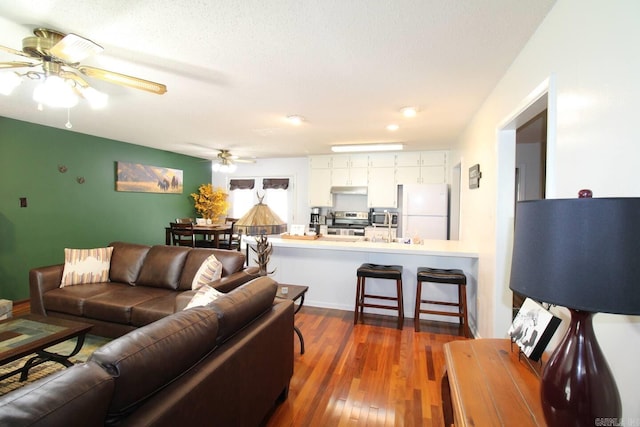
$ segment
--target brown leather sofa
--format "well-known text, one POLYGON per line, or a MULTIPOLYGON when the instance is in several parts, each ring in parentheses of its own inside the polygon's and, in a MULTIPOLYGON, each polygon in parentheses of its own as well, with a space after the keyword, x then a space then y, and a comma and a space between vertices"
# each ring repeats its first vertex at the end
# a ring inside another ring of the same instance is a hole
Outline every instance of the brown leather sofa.
POLYGON ((209 285, 225 293, 258 276, 258 267, 245 267, 245 254, 237 251, 157 245, 151 246, 114 241, 109 276, 110 282, 59 287, 63 273, 64 264, 31 269, 29 275, 31 312, 39 314, 75 320, 93 324, 92 334, 108 337, 118 337, 139 327, 152 323, 177 311, 176 298, 182 294, 183 300, 192 296, 191 283, 202 262, 212 254, 223 264, 222 278, 209 285))
POLYGON ((286 399, 293 370, 293 302, 286 300, 273 304, 277 285, 269 277, 260 277, 219 298, 211 304, 178 312, 128 333, 96 350, 87 362, 58 372, 0 397, 0 425, 15 426, 88 426, 109 425, 132 426, 256 426, 264 423, 278 401, 286 399))

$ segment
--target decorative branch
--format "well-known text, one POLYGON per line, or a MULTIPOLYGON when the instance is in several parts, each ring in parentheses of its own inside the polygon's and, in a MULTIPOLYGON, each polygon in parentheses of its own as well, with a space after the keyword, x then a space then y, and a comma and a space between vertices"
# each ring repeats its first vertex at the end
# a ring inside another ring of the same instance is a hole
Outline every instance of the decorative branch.
POLYGON ((271 256, 273 249, 272 244, 267 241, 267 236, 263 234, 255 237, 256 243, 256 248, 251 247, 251 250, 255 252, 257 256, 253 261, 259 266, 259 275, 264 276, 274 273, 276 269, 271 271, 267 271, 267 266, 271 256))

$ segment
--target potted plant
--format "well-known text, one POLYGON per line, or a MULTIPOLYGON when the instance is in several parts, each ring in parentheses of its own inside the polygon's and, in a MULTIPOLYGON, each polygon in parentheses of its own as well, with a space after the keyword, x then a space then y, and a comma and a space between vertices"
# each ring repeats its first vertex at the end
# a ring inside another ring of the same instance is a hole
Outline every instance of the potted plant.
POLYGON ((225 215, 229 207, 229 202, 227 201, 228 195, 223 188, 219 187, 214 189, 211 183, 200 185, 197 193, 192 193, 191 196, 194 200, 195 210, 206 219, 208 223, 217 223, 220 219, 220 217, 225 215))

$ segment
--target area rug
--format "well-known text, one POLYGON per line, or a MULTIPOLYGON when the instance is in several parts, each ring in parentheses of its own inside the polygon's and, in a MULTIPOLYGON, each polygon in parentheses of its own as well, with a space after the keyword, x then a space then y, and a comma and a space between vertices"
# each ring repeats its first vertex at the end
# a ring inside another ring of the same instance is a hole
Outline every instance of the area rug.
MULTIPOLYGON (((62 364, 55 362, 46 362, 30 369, 28 379, 23 382, 19 382, 20 373, 0 381, 0 396, 7 393, 65 368, 62 364)), ((93 335, 87 335, 81 351, 70 359, 72 363, 81 363, 86 361, 95 350, 110 341, 110 339, 93 335)), ((45 350, 61 354, 70 354, 76 344, 76 339, 74 338, 48 348, 45 350)), ((11 371, 23 366, 33 355, 30 355, 5 365, 0 366, 0 375, 11 371)))

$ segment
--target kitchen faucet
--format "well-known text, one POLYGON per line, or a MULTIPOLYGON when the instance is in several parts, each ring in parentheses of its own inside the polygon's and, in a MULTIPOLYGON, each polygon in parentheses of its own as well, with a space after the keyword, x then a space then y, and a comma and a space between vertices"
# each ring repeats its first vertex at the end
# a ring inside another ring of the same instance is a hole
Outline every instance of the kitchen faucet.
POLYGON ((391 215, 389 211, 388 210, 384 210, 385 216, 385 221, 387 222, 388 230, 388 237, 387 242, 391 244, 392 240, 391 234, 392 236, 391 229, 391 215))

